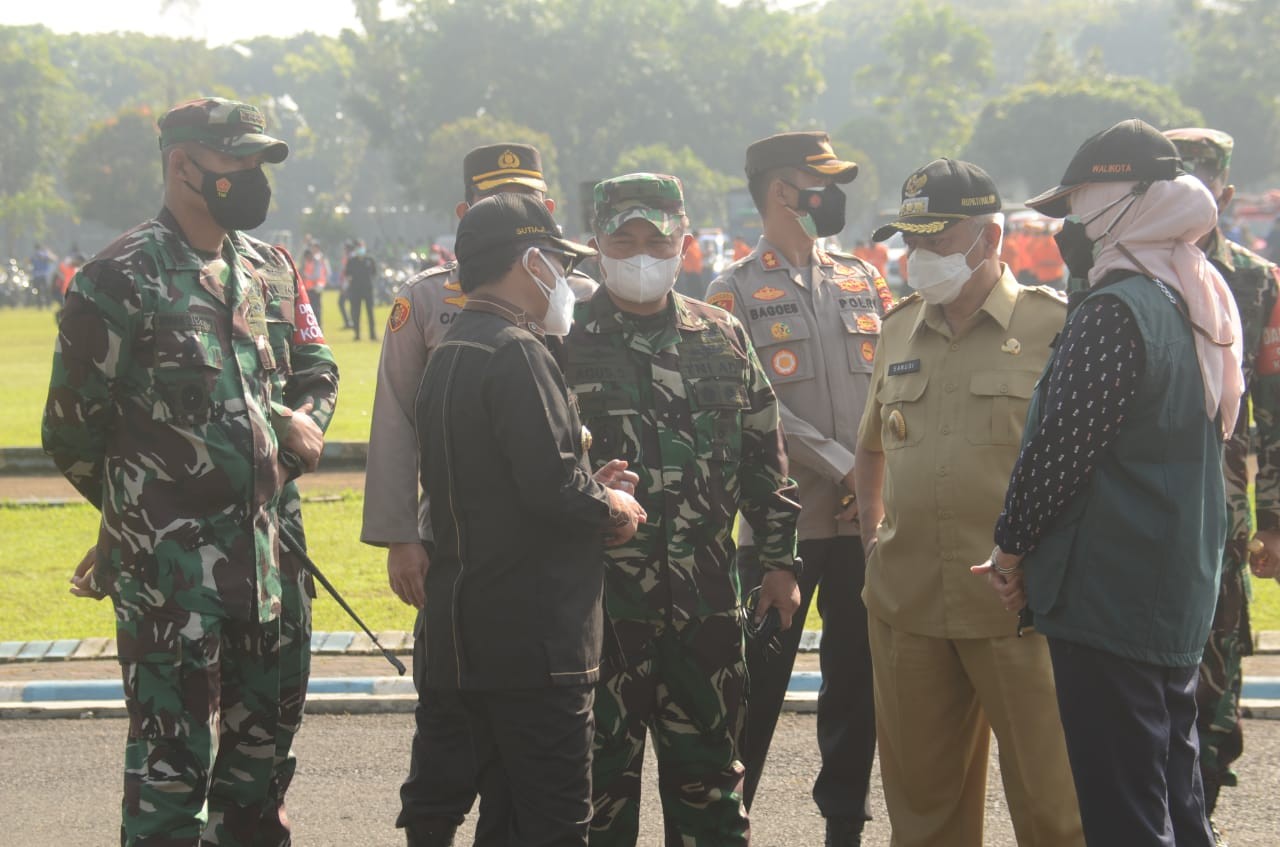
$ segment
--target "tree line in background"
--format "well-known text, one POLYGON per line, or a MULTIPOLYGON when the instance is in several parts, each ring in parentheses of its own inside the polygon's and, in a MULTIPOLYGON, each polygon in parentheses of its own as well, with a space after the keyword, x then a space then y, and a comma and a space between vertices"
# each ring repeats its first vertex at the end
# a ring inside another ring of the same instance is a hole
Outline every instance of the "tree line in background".
POLYGON ((291 142, 292 156, 273 173, 276 225, 333 240, 355 234, 376 238, 397 213, 446 222, 462 194, 461 155, 477 144, 506 139, 531 141, 539 147, 568 231, 583 229, 581 184, 621 172, 647 168, 681 175, 695 225, 726 223, 725 193, 743 185, 743 149, 752 140, 783 129, 826 128, 841 154, 863 165, 850 199, 851 229, 864 234, 883 208, 895 206, 902 178, 934 155, 960 156, 989 168, 1012 202, 1055 181, 1081 139, 1119 119, 1136 116, 1162 127, 1203 123, 1231 132, 1238 140, 1232 179, 1244 188, 1266 188, 1280 181, 1280 9, 1275 0, 937 0, 830 0, 788 11, 754 0, 728 6, 708 0, 406 0, 404 17, 380 18, 378 0, 353 0, 364 32, 260 38, 226 46, 132 34, 56 35, 42 27, 0 27, 0 254, 28 248, 23 240, 69 237, 85 225, 116 232, 156 212, 160 188, 155 118, 167 105, 198 94, 231 96, 264 106, 271 131, 291 142))

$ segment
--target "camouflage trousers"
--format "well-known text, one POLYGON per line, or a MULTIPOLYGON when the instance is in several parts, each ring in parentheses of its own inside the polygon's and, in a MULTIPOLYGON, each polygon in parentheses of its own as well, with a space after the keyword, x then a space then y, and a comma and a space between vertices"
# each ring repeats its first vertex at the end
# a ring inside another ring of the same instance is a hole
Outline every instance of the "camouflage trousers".
POLYGON ((1232 537, 1228 542, 1224 556, 1221 583, 1212 626, 1199 669, 1197 692, 1197 725, 1200 741, 1200 766, 1204 787, 1207 813, 1212 815, 1221 786, 1235 786, 1237 779, 1230 766, 1242 755, 1243 742, 1239 701, 1242 687, 1242 657, 1253 654, 1249 618, 1249 591, 1246 561, 1245 537, 1232 537))
POLYGON ((283 799, 296 767, 291 744, 300 725, 310 662, 310 617, 309 580, 282 555, 283 586, 281 619, 263 624, 165 608, 144 610, 117 601, 117 639, 129 720, 122 808, 121 843, 124 847, 277 847, 291 843, 283 799))
POLYGON ((738 744, 744 714, 743 701, 746 673, 740 624, 736 612, 673 624, 611 621, 623 644, 647 643, 644 649, 607 660, 596 688, 592 776, 594 813, 589 835, 590 847, 634 847, 638 837, 641 776, 646 732, 652 732, 659 771, 659 785, 668 845, 699 847, 749 844, 749 824, 742 800, 744 769, 738 744), (649 638, 638 636, 648 627, 649 638))

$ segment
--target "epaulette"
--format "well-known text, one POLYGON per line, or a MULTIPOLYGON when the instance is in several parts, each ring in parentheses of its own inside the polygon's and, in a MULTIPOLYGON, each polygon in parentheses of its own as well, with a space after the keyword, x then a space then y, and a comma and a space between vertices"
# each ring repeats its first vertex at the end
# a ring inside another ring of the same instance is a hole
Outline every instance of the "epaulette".
POLYGON ((923 302, 923 299, 919 292, 914 292, 901 299, 893 305, 890 309, 886 311, 882 317, 882 321, 887 319, 894 314, 898 312, 908 305, 918 302, 923 302))
POLYGON ((454 271, 457 267, 457 262, 455 260, 443 264, 426 269, 415 274, 406 281, 403 286, 405 288, 440 275, 446 275, 454 271))
POLYGON ((1068 296, 1065 292, 1048 285, 1038 285, 1034 286, 1023 286, 1029 291, 1038 293, 1051 298, 1065 306, 1068 301, 1068 296))

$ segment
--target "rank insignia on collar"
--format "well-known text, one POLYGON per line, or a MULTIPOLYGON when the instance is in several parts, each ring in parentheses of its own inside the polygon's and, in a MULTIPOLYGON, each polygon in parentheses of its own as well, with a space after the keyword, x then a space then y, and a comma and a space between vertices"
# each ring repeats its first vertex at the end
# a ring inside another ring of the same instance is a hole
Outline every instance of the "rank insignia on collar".
POLYGON ((461 291, 460 282, 455 281, 444 283, 443 287, 447 290, 454 291, 461 291))
POLYGON ((765 268, 769 270, 777 269, 780 265, 780 261, 777 255, 774 251, 770 250, 764 252, 761 256, 761 261, 765 268))
POLYGON ((464 306, 467 301, 467 297, 464 293, 455 297, 446 297, 443 301, 447 304, 459 307, 460 308, 464 306))
POLYGON ((779 299, 785 296, 785 292, 777 288, 770 286, 765 286, 756 290, 752 296, 755 299, 763 301, 771 301, 779 299))

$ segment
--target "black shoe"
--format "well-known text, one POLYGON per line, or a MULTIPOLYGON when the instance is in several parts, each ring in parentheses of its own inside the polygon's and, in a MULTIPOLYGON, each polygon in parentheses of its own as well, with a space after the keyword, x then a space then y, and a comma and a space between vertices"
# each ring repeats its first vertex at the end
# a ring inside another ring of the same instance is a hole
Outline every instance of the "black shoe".
POLYGON ((825 847, 861 847, 861 836, 865 821, 857 818, 843 817, 827 817, 825 821, 825 847))

